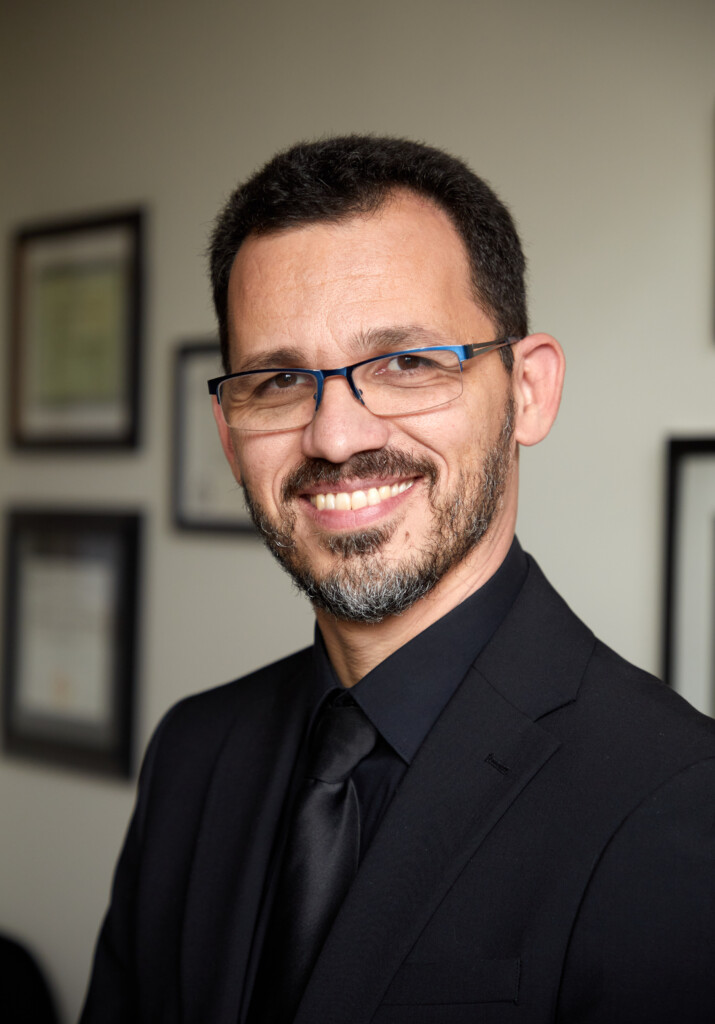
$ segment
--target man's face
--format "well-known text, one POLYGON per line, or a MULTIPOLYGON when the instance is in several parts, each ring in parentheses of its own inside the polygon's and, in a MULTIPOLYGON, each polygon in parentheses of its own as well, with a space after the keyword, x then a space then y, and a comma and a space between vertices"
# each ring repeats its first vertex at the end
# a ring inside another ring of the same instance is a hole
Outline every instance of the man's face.
MULTIPOLYGON (((345 620, 376 621, 404 610, 448 575, 463 571, 477 559, 481 539, 516 496, 512 437, 513 411, 510 382, 496 351, 465 364, 463 396, 440 408, 399 418, 376 417, 356 400, 344 378, 328 378, 319 411, 307 427, 270 433, 232 432, 220 424, 225 447, 235 473, 244 486, 249 506, 271 549, 317 606, 345 620)), ((432 345, 491 341, 496 329, 473 300, 466 250, 446 214, 414 195, 403 193, 375 213, 332 224, 319 223, 246 240, 236 256, 229 287, 229 320, 233 371, 273 366, 334 368, 389 351, 432 345)))

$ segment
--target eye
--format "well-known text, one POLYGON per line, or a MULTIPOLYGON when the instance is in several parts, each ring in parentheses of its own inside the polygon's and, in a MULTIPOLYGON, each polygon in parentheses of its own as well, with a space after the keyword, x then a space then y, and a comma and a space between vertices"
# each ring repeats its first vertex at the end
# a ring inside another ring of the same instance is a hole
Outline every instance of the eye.
POLYGON ((411 354, 398 354, 393 357, 388 359, 381 365, 384 370, 390 373, 398 373, 402 374, 406 373, 415 372, 431 368, 435 365, 432 360, 418 354, 413 353, 411 354))
POLYGON ((315 380, 310 374, 289 370, 257 371, 237 380, 243 381, 244 400, 255 403, 272 404, 300 401, 313 395, 315 391, 315 380))
POLYGON ((287 372, 282 372, 272 377, 263 385, 268 388, 289 389, 306 383, 307 379, 305 375, 287 372))
POLYGON ((310 388, 314 389, 315 384, 314 378, 309 374, 287 371, 280 371, 276 373, 257 373, 253 385, 255 394, 264 394, 277 391, 288 392, 310 388))

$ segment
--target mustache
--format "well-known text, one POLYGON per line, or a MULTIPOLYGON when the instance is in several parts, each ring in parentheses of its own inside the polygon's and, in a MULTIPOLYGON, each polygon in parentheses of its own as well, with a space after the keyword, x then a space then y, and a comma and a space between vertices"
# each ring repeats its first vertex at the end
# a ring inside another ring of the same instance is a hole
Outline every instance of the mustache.
POLYGON ((397 475, 423 476, 429 480, 432 486, 438 477, 438 468, 432 460, 395 449, 379 449, 381 450, 358 452, 344 463, 338 464, 319 458, 308 458, 291 472, 285 480, 282 487, 282 497, 285 502, 298 496, 306 487, 323 484, 337 486, 343 481, 397 475))

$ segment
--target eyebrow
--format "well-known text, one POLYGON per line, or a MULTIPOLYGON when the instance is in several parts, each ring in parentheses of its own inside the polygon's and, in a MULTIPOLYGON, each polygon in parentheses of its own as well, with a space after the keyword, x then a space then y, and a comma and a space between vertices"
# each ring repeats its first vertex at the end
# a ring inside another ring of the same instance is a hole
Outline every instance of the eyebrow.
MULTIPOLYGON (((367 357, 402 348, 413 348, 450 343, 441 333, 421 325, 412 324, 375 328, 360 332, 350 341, 350 347, 354 349, 357 362, 362 356, 367 357)), ((241 362, 239 372, 276 368, 293 368, 316 369, 306 360, 304 352, 298 348, 283 346, 256 354, 241 362)))
POLYGON ((399 325, 383 328, 374 328, 360 333, 355 339, 355 348, 363 351, 366 356, 404 347, 419 347, 446 343, 445 337, 440 333, 423 325, 410 324, 399 325))
POLYGON ((242 372, 274 368, 295 367, 309 368, 306 364, 302 354, 299 349, 290 347, 281 347, 256 354, 240 362, 240 366, 237 372, 242 372))

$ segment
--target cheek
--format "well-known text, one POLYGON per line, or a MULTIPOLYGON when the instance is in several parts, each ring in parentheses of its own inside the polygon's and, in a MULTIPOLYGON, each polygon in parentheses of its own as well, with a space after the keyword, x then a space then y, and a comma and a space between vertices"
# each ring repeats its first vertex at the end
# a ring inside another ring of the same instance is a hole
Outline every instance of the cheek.
POLYGON ((234 445, 236 462, 243 480, 248 489, 263 502, 279 506, 282 484, 287 472, 296 464, 296 451, 299 458, 299 444, 293 439, 285 436, 247 435, 234 445))
POLYGON ((413 418, 413 422, 408 425, 405 420, 406 432, 418 451, 422 450, 436 462, 442 479, 447 482, 458 475, 466 460, 478 458, 483 448, 486 434, 486 425, 483 418, 463 408, 438 410, 413 418))

